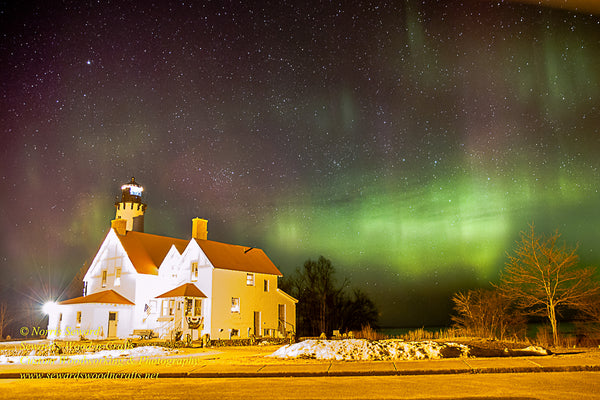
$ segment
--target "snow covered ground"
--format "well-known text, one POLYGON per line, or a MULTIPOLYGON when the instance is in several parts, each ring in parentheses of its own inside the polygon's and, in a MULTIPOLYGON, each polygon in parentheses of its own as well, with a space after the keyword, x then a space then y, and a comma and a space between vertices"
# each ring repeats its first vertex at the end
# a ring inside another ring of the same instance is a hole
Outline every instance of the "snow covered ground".
POLYGON ((440 343, 428 341, 420 342, 407 342, 400 340, 391 340, 371 341, 363 339, 348 339, 346 340, 308 340, 298 343, 284 346, 270 356, 280 358, 309 358, 329 360, 416 360, 445 358, 444 354, 455 354, 454 357, 468 352, 468 346, 452 343, 440 343))
MULTIPOLYGON (((470 348, 466 345, 455 343, 440 343, 431 341, 413 342, 407 342, 398 339, 375 341, 371 341, 363 339, 348 339, 346 340, 308 340, 282 347, 269 356, 279 358, 304 358, 330 360, 415 360, 466 357, 470 356, 470 348)), ((545 349, 534 347, 519 350, 525 355, 548 355, 545 349)), ((505 355, 518 355, 518 353, 510 354, 505 355)))
MULTIPOLYGON (((266 357, 286 359, 354 360, 359 361, 384 360, 419 360, 464 357, 498 357, 546 355, 550 353, 542 348, 532 346, 522 349, 489 349, 456 343, 445 343, 429 341, 409 342, 398 339, 371 341, 363 339, 347 339, 343 340, 309 340, 282 347, 266 357)), ((194 353, 154 346, 148 346, 132 348, 90 351, 81 351, 76 354, 68 354, 54 355, 45 349, 50 345, 34 345, 26 349, 19 348, 17 352, 8 350, 0 352, 0 365, 15 364, 24 364, 28 365, 70 363, 74 364, 111 363, 118 363, 122 360, 151 357, 155 359, 188 357, 194 353)), ((245 359, 256 351, 251 348, 247 351, 236 347, 227 360, 245 359)), ((220 351, 202 354, 222 354, 220 351)), ((259 356, 264 357, 267 351, 259 356)))
POLYGON ((95 352, 86 352, 82 354, 49 356, 42 356, 36 355, 33 349, 30 355, 22 356, 12 356, 0 355, 0 364, 11 364, 15 363, 28 364, 35 364, 59 362, 61 361, 74 362, 86 360, 93 360, 127 358, 131 358, 148 357, 152 356, 157 357, 172 355, 176 351, 156 346, 145 346, 128 349, 110 350, 103 350, 95 352))

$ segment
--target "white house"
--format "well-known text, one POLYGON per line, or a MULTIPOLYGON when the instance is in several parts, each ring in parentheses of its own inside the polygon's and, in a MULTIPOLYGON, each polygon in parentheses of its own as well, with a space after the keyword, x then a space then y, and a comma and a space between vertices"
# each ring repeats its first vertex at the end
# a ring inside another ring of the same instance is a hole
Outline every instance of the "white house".
POLYGON ((77 339, 84 337, 89 339, 126 338, 134 334, 153 332, 154 336, 170 339, 180 334, 184 338, 188 335, 195 340, 206 334, 215 339, 262 337, 284 337, 295 332, 295 307, 297 300, 277 288, 277 277, 283 275, 261 249, 251 247, 234 245, 207 240, 207 220, 193 218, 191 239, 180 239, 143 233, 143 221, 146 204, 142 203, 142 187, 132 178, 131 182, 122 186, 122 200, 116 203, 116 217, 84 277, 84 296, 59 302, 49 310, 48 339, 77 339))

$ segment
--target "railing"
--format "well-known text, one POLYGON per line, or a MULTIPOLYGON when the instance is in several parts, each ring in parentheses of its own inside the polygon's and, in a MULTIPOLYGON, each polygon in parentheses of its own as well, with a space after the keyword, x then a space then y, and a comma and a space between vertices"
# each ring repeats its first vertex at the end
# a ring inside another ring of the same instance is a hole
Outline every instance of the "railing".
POLYGON ((278 322, 279 326, 278 331, 282 333, 285 338, 287 335, 288 330, 286 329, 286 325, 288 325, 292 328, 288 331, 290 331, 294 337, 296 333, 294 325, 280 318, 279 317, 278 322))
POLYGON ((174 318, 169 318, 162 321, 159 318, 159 322, 163 322, 159 325, 158 329, 158 333, 160 338, 163 338, 170 339, 173 334, 173 332, 175 329, 175 323, 174 318))

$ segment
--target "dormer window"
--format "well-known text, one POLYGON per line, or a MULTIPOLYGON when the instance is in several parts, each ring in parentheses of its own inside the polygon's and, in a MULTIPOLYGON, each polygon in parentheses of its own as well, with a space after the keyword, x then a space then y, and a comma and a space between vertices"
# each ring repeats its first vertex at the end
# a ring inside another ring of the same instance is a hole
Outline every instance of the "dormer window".
POLYGON ((101 287, 103 288, 107 286, 107 270, 103 270, 102 273, 101 287))
POLYGON ((255 284, 255 275, 252 273, 247 273, 247 286, 254 286, 255 284))
POLYGON ((115 277, 114 286, 120 286, 121 280, 121 268, 119 267, 115 269, 115 277))
POLYGON ((198 262, 192 262, 191 267, 191 281, 197 281, 198 279, 198 262))

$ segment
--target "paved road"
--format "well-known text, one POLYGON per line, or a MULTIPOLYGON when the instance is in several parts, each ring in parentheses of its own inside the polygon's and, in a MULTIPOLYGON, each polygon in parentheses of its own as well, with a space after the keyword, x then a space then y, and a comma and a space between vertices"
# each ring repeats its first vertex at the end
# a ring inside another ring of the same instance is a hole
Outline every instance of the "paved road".
POLYGON ((188 399, 259 399, 266 398, 289 399, 354 398, 367 399, 507 399, 600 399, 600 372, 558 372, 554 373, 519 374, 474 374, 411 376, 379 376, 284 378, 218 378, 126 379, 74 380, 50 379, 20 380, 6 379, 0 380, 0 398, 41 398, 58 400, 104 398, 171 399, 183 398, 188 399))

